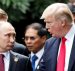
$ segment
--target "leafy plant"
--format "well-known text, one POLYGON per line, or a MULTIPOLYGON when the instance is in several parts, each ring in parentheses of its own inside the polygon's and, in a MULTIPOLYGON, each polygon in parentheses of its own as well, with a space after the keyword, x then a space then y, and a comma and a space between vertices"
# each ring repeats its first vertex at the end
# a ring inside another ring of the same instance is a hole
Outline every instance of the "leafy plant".
POLYGON ((19 21, 19 20, 24 18, 24 16, 23 15, 27 12, 25 11, 29 10, 30 2, 33 0, 0 0, 0 7, 6 11, 9 17, 9 20, 14 21, 19 21))

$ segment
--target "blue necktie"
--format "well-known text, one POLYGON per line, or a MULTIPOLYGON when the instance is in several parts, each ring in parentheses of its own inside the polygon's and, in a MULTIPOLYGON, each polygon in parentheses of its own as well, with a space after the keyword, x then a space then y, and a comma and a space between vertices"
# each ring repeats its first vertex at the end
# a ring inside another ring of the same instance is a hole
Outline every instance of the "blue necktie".
POLYGON ((32 65, 33 71, 35 71, 35 62, 38 58, 35 54, 32 58, 32 65))

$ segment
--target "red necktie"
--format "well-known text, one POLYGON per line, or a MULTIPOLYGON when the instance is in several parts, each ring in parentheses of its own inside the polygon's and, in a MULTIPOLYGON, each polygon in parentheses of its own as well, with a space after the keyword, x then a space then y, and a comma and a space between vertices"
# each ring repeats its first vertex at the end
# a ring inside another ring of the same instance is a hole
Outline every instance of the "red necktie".
POLYGON ((65 43, 66 40, 63 36, 61 43, 60 50, 57 63, 57 71, 64 71, 65 63, 65 56, 66 52, 65 43))
POLYGON ((4 55, 2 54, 0 54, 0 71, 4 71, 4 60, 3 59, 4 55))

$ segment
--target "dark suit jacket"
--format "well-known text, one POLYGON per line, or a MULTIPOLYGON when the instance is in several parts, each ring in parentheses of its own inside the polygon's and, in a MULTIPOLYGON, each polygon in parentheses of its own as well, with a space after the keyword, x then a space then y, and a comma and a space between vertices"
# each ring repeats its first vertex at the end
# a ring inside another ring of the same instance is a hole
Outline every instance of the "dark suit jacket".
POLYGON ((9 71, 32 71, 32 68, 31 63, 28 57, 22 55, 11 51, 10 54, 10 60, 9 71))
POLYGON ((22 44, 15 42, 14 47, 12 50, 15 52, 16 52, 23 55, 28 56, 30 52, 27 50, 29 49, 25 48, 27 47, 22 44))
MULTIPOLYGON (((43 58, 41 62, 41 67, 40 65, 39 71, 56 71, 57 60, 58 50, 60 42, 60 38, 55 38, 51 37, 53 38, 48 39, 45 45, 45 52, 43 56, 43 58)), ((72 48, 69 61, 68 70, 69 71, 75 71, 75 36, 74 38, 72 48)))
POLYGON ((42 57, 41 58, 35 70, 35 71, 39 71, 39 68, 41 63, 42 57))
MULTIPOLYGON (((43 56, 42 56, 38 63, 37 67, 36 67, 35 71, 39 71, 39 69, 41 62, 43 56)), ((31 54, 29 54, 29 58, 31 59, 31 54)))

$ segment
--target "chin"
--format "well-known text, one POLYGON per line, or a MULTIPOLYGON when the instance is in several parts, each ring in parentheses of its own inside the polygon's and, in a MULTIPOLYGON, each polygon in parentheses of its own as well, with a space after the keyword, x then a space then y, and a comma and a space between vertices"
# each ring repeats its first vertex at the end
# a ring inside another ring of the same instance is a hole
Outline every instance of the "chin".
POLYGON ((52 37, 56 37, 53 33, 52 36, 52 37))
POLYGON ((51 36, 57 38, 59 36, 53 35, 51 36))

